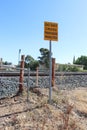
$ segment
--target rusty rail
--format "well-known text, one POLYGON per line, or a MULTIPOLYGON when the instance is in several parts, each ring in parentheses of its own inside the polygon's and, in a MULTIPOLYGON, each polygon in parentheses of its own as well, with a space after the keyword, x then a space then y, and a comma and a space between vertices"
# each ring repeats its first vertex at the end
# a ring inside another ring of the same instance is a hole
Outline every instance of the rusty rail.
MULTIPOLYGON (((55 72, 55 76, 59 76, 64 75, 66 76, 71 75, 87 75, 87 72, 55 72)), ((11 77, 15 76, 13 77, 17 76, 20 76, 20 72, 18 71, 11 72, 7 71, 8 72, 4 71, 2 72, 0 72, 0 76, 2 77, 6 77, 4 76, 8 77, 13 76, 11 77)), ((49 76, 49 73, 39 72, 38 71, 38 75, 41 76, 49 76)), ((36 76, 36 71, 31 71, 30 76, 36 76)), ((28 76, 28 72, 24 72, 24 76, 28 76)))

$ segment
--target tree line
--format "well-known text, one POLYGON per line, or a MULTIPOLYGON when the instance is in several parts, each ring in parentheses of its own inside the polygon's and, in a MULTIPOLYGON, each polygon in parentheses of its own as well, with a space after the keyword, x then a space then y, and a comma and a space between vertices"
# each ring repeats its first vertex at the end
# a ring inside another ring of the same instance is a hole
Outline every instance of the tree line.
MULTIPOLYGON (((50 53, 48 49, 46 48, 41 48, 39 49, 40 53, 40 57, 39 55, 37 59, 39 60, 34 59, 31 55, 26 55, 25 58, 25 68, 30 68, 31 70, 35 70, 36 68, 37 67, 41 65, 42 65, 46 68, 49 68, 49 55, 50 53)), ((73 64, 79 65, 83 65, 83 69, 86 70, 87 70, 87 56, 81 56, 76 59, 75 60, 75 55, 73 58, 73 64)), ((70 66, 64 65, 66 66, 63 66, 62 70, 65 71, 79 71, 78 68, 79 67, 73 66, 74 67, 70 66)), ((3 63, 3 64, 8 65, 12 63, 6 61, 4 62, 3 63)))
MULTIPOLYGON (((32 69, 30 70, 36 69, 36 67, 40 65, 43 65, 47 68, 49 68, 49 50, 45 48, 41 48, 39 49, 41 56, 38 57, 38 60, 35 60, 32 56, 28 55, 25 57, 25 67, 29 67, 32 69)), ((81 56, 76 59, 75 60, 75 55, 73 58, 73 64, 78 65, 83 65, 83 69, 86 70, 87 70, 87 56, 81 56)), ((62 71, 80 71, 78 67, 76 66, 74 66, 64 65, 62 69, 62 71)))

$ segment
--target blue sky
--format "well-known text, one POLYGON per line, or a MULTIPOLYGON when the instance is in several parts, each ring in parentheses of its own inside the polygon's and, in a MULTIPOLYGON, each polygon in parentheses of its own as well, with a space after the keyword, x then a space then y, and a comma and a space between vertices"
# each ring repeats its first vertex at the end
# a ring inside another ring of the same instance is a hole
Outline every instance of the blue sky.
POLYGON ((18 62, 18 57, 19 49, 21 49, 21 54, 27 55, 31 55, 33 58, 37 59, 37 57, 40 56, 39 48, 45 48, 49 49, 49 41, 44 40, 44 21, 54 22, 58 23, 59 27, 58 30, 59 36, 58 34, 59 41, 57 42, 52 42, 52 53, 53 53, 52 57, 55 57, 57 63, 72 63, 74 55, 77 58, 83 55, 87 56, 87 0, 0 0, 0 58, 3 58, 3 61, 8 61, 14 63, 12 64, 17 64, 18 62))

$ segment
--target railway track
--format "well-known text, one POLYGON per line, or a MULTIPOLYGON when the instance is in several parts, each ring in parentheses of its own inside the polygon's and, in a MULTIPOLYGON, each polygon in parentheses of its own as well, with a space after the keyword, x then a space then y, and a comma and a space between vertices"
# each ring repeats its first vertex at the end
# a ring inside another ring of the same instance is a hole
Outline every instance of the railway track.
MULTIPOLYGON (((87 72, 55 72, 55 76, 63 76, 76 75, 87 75, 87 72)), ((6 77, 5 76, 7 77, 8 76, 20 76, 20 72, 17 71, 13 72, 6 71, 2 71, 1 73, 0 71, 0 76, 6 77)), ((38 72, 38 76, 49 76, 49 72, 38 72)), ((37 75, 36 71, 32 72, 31 70, 30 75, 31 76, 36 76, 37 75)), ((24 76, 28 76, 28 72, 24 72, 24 76)))

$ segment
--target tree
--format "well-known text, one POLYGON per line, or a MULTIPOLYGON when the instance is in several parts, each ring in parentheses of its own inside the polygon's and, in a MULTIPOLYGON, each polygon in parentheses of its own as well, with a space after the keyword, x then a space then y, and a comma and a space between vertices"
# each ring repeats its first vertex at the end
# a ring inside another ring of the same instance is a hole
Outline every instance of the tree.
POLYGON ((82 57, 78 57, 77 60, 75 60, 74 64, 83 65, 84 65, 84 69, 87 69, 87 56, 80 56, 82 57))
POLYGON ((38 51, 40 51, 41 55, 39 58, 38 56, 39 62, 42 66, 43 65, 45 65, 48 69, 49 67, 49 50, 45 48, 42 48, 38 51))
POLYGON ((75 62, 75 55, 73 58, 73 65, 75 62))
POLYGON ((35 68, 39 66, 39 62, 32 57, 33 56, 27 55, 25 58, 25 67, 28 68, 30 67, 31 70, 37 69, 35 68))
POLYGON ((3 62, 4 65, 12 65, 12 63, 7 61, 3 62))
POLYGON ((35 70, 39 65, 39 62, 36 60, 34 60, 34 61, 30 63, 30 68, 31 70, 35 70))

